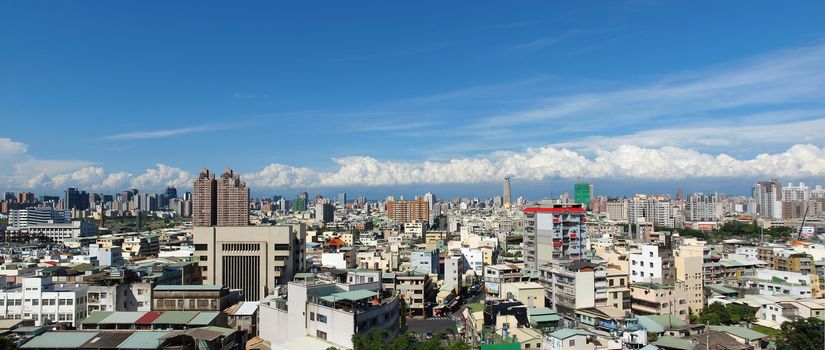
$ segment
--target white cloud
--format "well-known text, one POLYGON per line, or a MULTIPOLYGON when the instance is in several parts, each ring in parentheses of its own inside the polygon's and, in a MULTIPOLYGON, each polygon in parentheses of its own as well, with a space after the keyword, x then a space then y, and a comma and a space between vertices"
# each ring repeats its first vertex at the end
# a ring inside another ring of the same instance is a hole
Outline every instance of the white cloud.
POLYGON ((243 179, 254 189, 408 185, 417 184, 480 183, 495 182, 508 175, 524 180, 533 181, 557 178, 573 178, 580 176, 596 179, 628 179, 666 181, 702 178, 743 178, 768 177, 799 178, 825 176, 825 149, 809 144, 799 144, 779 153, 758 155, 750 159, 737 159, 725 154, 710 154, 677 147, 647 148, 631 145, 621 145, 612 150, 597 150, 594 156, 588 157, 570 149, 551 147, 532 148, 522 152, 498 152, 482 157, 452 159, 444 162, 401 162, 383 161, 368 157, 348 157, 333 159, 338 166, 337 171, 325 172, 303 167, 294 167, 282 164, 270 164, 260 171, 243 175, 243 179))
POLYGON ((165 138, 175 136, 193 133, 216 131, 233 129, 241 127, 245 125, 237 124, 227 124, 223 125, 203 125, 192 127, 154 130, 135 131, 105 136, 102 138, 109 140, 126 140, 149 139, 165 138))
POLYGON ((131 187, 142 189, 148 188, 155 189, 160 189, 170 185, 181 188, 191 187, 193 179, 190 173, 181 169, 165 165, 160 163, 156 164, 156 168, 147 169, 145 173, 133 178, 131 181, 131 187))

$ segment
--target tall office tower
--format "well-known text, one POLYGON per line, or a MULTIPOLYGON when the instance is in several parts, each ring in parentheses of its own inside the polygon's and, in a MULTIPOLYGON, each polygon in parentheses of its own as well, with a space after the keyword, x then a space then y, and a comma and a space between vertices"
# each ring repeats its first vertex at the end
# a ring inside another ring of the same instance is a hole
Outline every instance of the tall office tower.
POLYGON ((770 181, 763 181, 757 182, 756 186, 753 189, 753 196, 755 200, 756 207, 755 214, 762 217, 771 218, 782 218, 781 191, 781 186, 777 179, 773 179, 770 181))
POLYGON ((678 188, 676 194, 676 199, 677 201, 681 201, 685 199, 684 189, 680 188, 678 188))
POLYGON ((338 204, 344 207, 346 206, 347 198, 347 194, 346 192, 342 192, 338 194, 338 204))
POLYGON ((16 194, 13 192, 4 192, 3 200, 6 201, 12 201, 16 200, 16 194))
POLYGON ((326 203, 316 203, 315 205, 316 221, 324 223, 328 223, 334 221, 334 208, 332 204, 326 203))
POLYGON ((394 220, 401 223, 410 223, 418 221, 425 222, 429 222, 429 203, 423 199, 417 199, 410 201, 402 199, 397 201, 393 200, 387 202, 387 212, 389 220, 394 220))
POLYGON ((167 186, 165 193, 167 199, 170 199, 177 198, 177 191, 175 187, 173 186, 167 186))
POLYGON ((503 191, 503 206, 508 209, 511 205, 511 187, 510 178, 511 177, 507 176, 504 178, 503 191))
POLYGON ((68 188, 64 194, 64 205, 63 209, 71 210, 72 209, 76 209, 80 211, 89 209, 90 206, 89 201, 89 195, 84 191, 80 191, 75 188, 68 188))
POLYGON ((193 231, 194 257, 202 271, 203 284, 220 284, 232 289, 243 289, 244 300, 257 301, 272 293, 276 285, 285 285, 294 278, 295 273, 304 270, 304 253, 306 230, 304 224, 290 226, 254 226, 232 227, 195 227, 193 231))
POLYGON ((530 207, 523 210, 526 216, 525 225, 525 233, 523 237, 525 264, 525 269, 533 271, 539 271, 539 267, 543 266, 557 259, 574 261, 582 259, 584 254, 586 233, 585 227, 586 217, 586 209, 580 204, 555 204, 548 207, 530 207))
POLYGON ((217 225, 217 182, 213 174, 207 168, 202 168, 198 177, 194 182, 193 186, 192 203, 192 225, 195 227, 205 227, 217 225))
POLYGON ((590 206, 591 199, 595 198, 594 197, 594 186, 589 184, 583 183, 578 183, 574 185, 575 203, 580 204, 587 208, 590 206))
POLYGON ((227 168, 217 181, 217 226, 249 226, 249 205, 250 191, 244 182, 240 180, 240 176, 231 169, 227 168))

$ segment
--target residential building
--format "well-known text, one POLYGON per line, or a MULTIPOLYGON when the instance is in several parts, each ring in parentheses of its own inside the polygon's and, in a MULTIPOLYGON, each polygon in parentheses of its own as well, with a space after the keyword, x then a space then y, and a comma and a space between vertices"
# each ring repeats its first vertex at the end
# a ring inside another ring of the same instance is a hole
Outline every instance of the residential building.
POLYGON ((243 181, 240 180, 240 175, 227 167, 224 172, 217 180, 217 217, 216 226, 249 226, 249 212, 250 190, 243 181))
POLYGON ((637 315, 659 315, 666 314, 673 315, 685 321, 689 319, 687 298, 684 291, 671 285, 644 282, 631 284, 632 312, 637 315))
POLYGON ((484 267, 484 274, 483 274, 485 290, 488 297, 493 298, 501 298, 500 293, 500 288, 503 283, 517 282, 522 280, 522 266, 511 264, 499 264, 495 265, 489 265, 484 267))
POLYGON ((550 207, 533 207, 524 209, 525 217, 525 232, 523 236, 523 252, 525 263, 525 269, 532 271, 538 271, 540 267, 549 263, 553 260, 562 259, 579 260, 583 255, 585 248, 583 243, 586 237, 585 222, 585 208, 581 205, 554 205, 550 207))
POLYGON ((198 178, 194 179, 192 202, 192 227, 205 227, 217 225, 217 183, 214 174, 205 168, 201 168, 198 178))
POLYGON ((280 344, 307 337, 324 340, 334 347, 345 348, 353 348, 352 337, 356 334, 363 334, 373 329, 383 329, 395 334, 399 330, 400 302, 397 294, 383 295, 377 283, 351 284, 303 281, 288 283, 286 295, 272 295, 261 301, 259 309, 259 327, 260 337, 274 344, 280 344))
POLYGON ((439 251, 437 248, 432 250, 414 251, 410 252, 410 261, 413 268, 417 271, 437 275, 439 274, 439 251))
POLYGON ((51 277, 24 277, 21 284, 5 287, 0 292, 0 318, 32 320, 36 326, 52 323, 63 323, 72 327, 77 326, 79 321, 85 318, 87 314, 86 302, 87 294, 87 287, 82 285, 67 285, 53 283, 51 277))
POLYGON ((396 287, 407 306, 409 314, 415 316, 429 316, 431 312, 431 304, 434 303, 437 292, 435 284, 427 273, 421 272, 414 269, 396 273, 396 287))
POLYGON ((387 214, 389 219, 402 223, 409 223, 418 221, 423 222, 429 222, 430 204, 424 199, 415 199, 411 201, 402 199, 400 200, 392 200, 387 202, 387 214))
POLYGON ((672 285, 675 281, 675 273, 673 263, 673 256, 668 243, 664 245, 648 244, 641 244, 641 252, 628 254, 630 274, 631 283, 643 282, 647 282, 668 284, 672 285))

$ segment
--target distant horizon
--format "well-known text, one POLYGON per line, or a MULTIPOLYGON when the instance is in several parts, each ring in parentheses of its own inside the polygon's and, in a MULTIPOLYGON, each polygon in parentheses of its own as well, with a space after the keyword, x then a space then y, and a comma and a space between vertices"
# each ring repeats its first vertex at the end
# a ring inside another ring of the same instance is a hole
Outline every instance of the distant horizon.
MULTIPOLYGON (((346 188, 342 189, 326 188, 287 189, 279 191, 262 191, 250 186, 251 198, 256 199, 271 198, 276 195, 281 195, 287 200, 293 200, 300 192, 307 192, 313 198, 319 194, 326 198, 337 200, 337 193, 347 192, 348 203, 361 196, 365 196, 367 200, 374 201, 383 200, 388 197, 411 199, 429 192, 433 193, 439 201, 448 201, 457 197, 465 199, 476 198, 483 200, 502 195, 503 179, 501 183, 449 184, 429 185, 377 186, 366 188, 346 188)), ((614 181, 580 181, 593 185, 597 196, 629 198, 636 194, 667 194, 674 198, 679 187, 684 190, 685 195, 696 193, 712 194, 716 192, 734 196, 749 197, 751 188, 758 181, 767 181, 771 179, 755 179, 751 182, 727 180, 717 182, 721 189, 713 190, 713 181, 692 185, 675 182, 664 182, 650 183, 614 181)), ((520 181, 511 177, 512 195, 513 202, 519 196, 531 201, 546 199, 558 199, 563 193, 568 193, 571 199, 574 197, 573 188, 576 181, 561 180, 545 181, 520 181)), ((802 182, 812 189, 818 185, 825 186, 825 182, 817 183, 814 178, 790 181, 778 179, 783 187, 790 182, 795 186, 802 182)), ((2 190, 1 192, 33 192, 36 196, 45 195, 63 197, 63 191, 2 190)), ((82 187, 68 186, 90 193, 115 194, 131 189, 127 188, 115 191, 93 191, 82 187)), ((147 190, 138 187, 139 193, 158 194, 163 193, 163 189, 153 189, 147 190)), ((191 191, 191 185, 187 187, 175 187, 178 191, 178 197, 182 197, 183 193, 191 191)))

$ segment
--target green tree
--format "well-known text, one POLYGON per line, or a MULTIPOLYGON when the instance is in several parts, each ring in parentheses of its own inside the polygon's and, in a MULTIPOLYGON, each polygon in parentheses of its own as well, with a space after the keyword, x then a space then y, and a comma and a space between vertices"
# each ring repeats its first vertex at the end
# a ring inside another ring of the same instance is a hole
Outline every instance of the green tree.
POLYGON ((777 337, 776 342, 776 350, 783 350, 822 349, 825 342, 823 335, 823 328, 825 324, 822 319, 812 318, 784 322, 781 326, 780 333, 777 337))
POLYGON ((14 342, 13 342, 8 339, 4 337, 0 337, 0 349, 5 350, 12 350, 16 349, 14 342))

